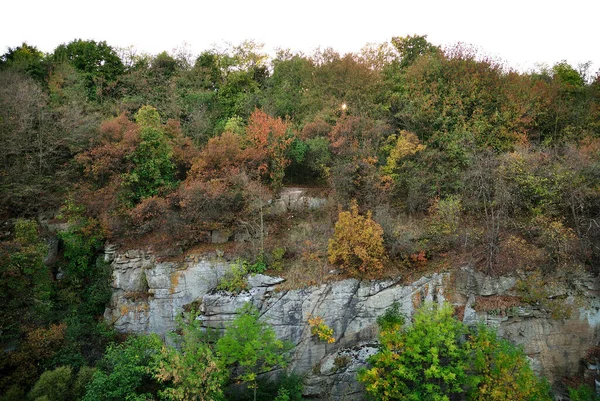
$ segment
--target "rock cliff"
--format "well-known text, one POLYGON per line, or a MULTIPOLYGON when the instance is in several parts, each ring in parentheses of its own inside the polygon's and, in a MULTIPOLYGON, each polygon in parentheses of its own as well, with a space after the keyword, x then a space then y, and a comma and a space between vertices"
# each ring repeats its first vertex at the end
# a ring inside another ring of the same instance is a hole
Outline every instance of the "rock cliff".
POLYGON ((281 278, 259 275, 249 277, 249 290, 236 295, 214 290, 229 267, 229 262, 216 256, 189 256, 182 262, 157 262, 153 255, 142 251, 116 252, 110 249, 107 255, 113 266, 113 297, 104 317, 120 331, 134 333, 157 333, 163 336, 175 328, 175 318, 185 307, 198 306, 204 326, 222 328, 235 317, 236 312, 245 302, 252 302, 259 310, 262 318, 273 326, 278 336, 294 343, 292 370, 305 376, 305 395, 320 399, 359 399, 361 390, 355 379, 356 372, 376 349, 377 330, 376 318, 395 302, 399 303, 403 312, 409 316, 423 301, 441 302, 446 299, 454 305, 465 323, 474 324, 481 321, 498 328, 501 335, 518 344, 522 344, 536 371, 552 380, 576 372, 587 349, 597 344, 600 336, 600 299, 594 295, 594 282, 584 279, 580 290, 585 292, 577 304, 572 296, 565 300, 575 306, 569 319, 555 320, 541 308, 519 305, 482 310, 481 305, 496 299, 505 300, 514 299, 516 279, 509 277, 493 278, 465 267, 453 273, 438 273, 427 275, 407 285, 399 280, 375 281, 344 280, 301 289, 281 290, 281 278), (317 340, 311 333, 307 321, 311 315, 322 317, 328 326, 334 329, 335 344, 328 344, 317 340))

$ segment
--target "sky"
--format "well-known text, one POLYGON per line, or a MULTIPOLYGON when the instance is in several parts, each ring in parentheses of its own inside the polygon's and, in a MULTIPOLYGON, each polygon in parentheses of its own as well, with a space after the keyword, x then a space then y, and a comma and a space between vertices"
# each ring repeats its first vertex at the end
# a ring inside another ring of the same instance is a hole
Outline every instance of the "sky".
POLYGON ((381 0, 355 1, 303 0, 299 1, 277 0, 250 1, 236 0, 168 0, 164 1, 114 0, 93 1, 69 0, 7 1, 2 7, 3 17, 0 26, 0 49, 2 53, 25 42, 49 53, 58 45, 78 38, 104 41, 115 47, 134 46, 137 51, 153 54, 185 47, 194 55, 226 42, 235 44, 251 39, 264 44, 267 52, 272 54, 275 48, 283 48, 310 53, 318 47, 331 47, 341 53, 359 51, 365 44, 387 42, 394 36, 428 35, 428 40, 436 45, 447 46, 460 42, 476 46, 489 55, 502 59, 515 69, 528 70, 540 62, 550 66, 565 59, 572 66, 592 60, 594 73, 600 68, 600 22, 600 0, 571 0, 567 2, 520 0, 487 1, 483 0, 381 0))

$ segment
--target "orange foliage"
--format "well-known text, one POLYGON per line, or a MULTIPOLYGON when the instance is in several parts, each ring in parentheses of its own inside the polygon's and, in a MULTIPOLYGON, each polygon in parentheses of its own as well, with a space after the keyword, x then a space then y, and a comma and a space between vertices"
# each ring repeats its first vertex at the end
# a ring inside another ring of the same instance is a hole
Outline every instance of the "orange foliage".
POLYGON ((98 144, 90 150, 80 154, 75 158, 84 168, 84 173, 94 179, 101 181, 101 185, 105 183, 106 179, 115 173, 124 172, 128 169, 129 162, 126 157, 132 153, 140 141, 139 130, 136 124, 132 122, 123 114, 105 122, 100 126, 98 144))
POLYGON ((301 139, 305 140, 317 137, 326 137, 332 131, 332 126, 325 121, 319 118, 318 118, 313 121, 306 124, 303 129, 300 135, 301 139))
POLYGON ((244 162, 245 156, 242 152, 239 136, 229 132, 224 132, 221 136, 211 138, 194 163, 190 171, 190 178, 193 179, 207 180, 229 176, 235 173, 244 162))
POLYGON ((379 123, 367 118, 343 114, 329 134, 329 139, 333 153, 343 156, 353 155, 357 152, 371 154, 375 154, 379 147, 385 133, 390 132, 390 127, 382 123, 379 123))
POLYGON ((340 212, 335 226, 334 237, 329 240, 328 253, 330 263, 338 265, 343 269, 348 271, 352 276, 375 276, 375 273, 383 269, 383 262, 386 258, 383 242, 383 230, 380 225, 373 221, 370 210, 365 217, 358 214, 358 204, 354 200, 351 205, 351 210, 347 212, 340 212))
POLYGON ((260 163, 258 168, 260 173, 269 177, 272 187, 276 188, 280 186, 284 175, 285 168, 289 165, 290 161, 285 154, 287 149, 293 140, 292 136, 288 135, 290 128, 289 123, 279 118, 273 118, 257 108, 250 116, 246 131, 246 135, 250 145, 248 148, 248 159, 253 159, 260 163))

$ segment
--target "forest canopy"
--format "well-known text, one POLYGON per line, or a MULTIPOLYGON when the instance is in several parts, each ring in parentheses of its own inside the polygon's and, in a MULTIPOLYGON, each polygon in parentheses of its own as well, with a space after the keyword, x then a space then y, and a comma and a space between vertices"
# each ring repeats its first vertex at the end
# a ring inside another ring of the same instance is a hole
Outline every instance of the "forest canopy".
MULTIPOLYGON (((211 244, 219 233, 240 260, 223 288, 233 292, 245 289, 244 274, 272 269, 297 286, 322 283, 330 270, 342 277, 377 278, 469 264, 489 274, 518 275, 524 303, 541 304, 558 319, 570 312, 543 291, 560 274, 600 273, 600 74, 590 71, 590 63, 573 66, 564 62, 530 71, 518 71, 464 43, 444 48, 431 44, 425 36, 413 35, 366 47, 361 52, 344 54, 325 48, 308 55, 283 48, 270 58, 259 43, 252 41, 206 50, 197 55, 164 52, 154 55, 114 47, 103 41, 75 39, 46 54, 27 42, 7 50, 0 58, 0 295, 9 307, 0 312, 0 344, 7 350, 0 361, 0 392, 21 399, 50 381, 83 393, 78 381, 94 383, 97 392, 120 369, 144 390, 177 395, 155 379, 172 384, 177 377, 163 365, 152 373, 121 357, 138 355, 141 346, 153 350, 139 363, 152 364, 152 354, 187 364, 187 357, 151 338, 110 345, 119 337, 100 319, 110 295, 108 266, 100 258, 105 243, 147 247, 166 257, 211 244), (319 207, 301 212, 275 212, 276 199, 289 187, 315 192, 319 207), (48 258, 47 238, 59 238, 53 257, 48 258)), ((187 353, 200 355, 215 373, 211 385, 220 398, 225 367, 214 362, 220 352, 188 344, 187 353)), ((239 376, 255 387, 257 381, 239 376)))

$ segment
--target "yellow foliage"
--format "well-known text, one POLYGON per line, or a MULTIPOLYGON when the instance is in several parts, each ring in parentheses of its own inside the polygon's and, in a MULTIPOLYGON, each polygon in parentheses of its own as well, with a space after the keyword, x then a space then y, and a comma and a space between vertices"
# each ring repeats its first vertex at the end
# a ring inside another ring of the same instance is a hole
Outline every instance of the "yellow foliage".
POLYGON ((170 294, 174 294, 177 288, 179 281, 180 276, 178 271, 176 271, 171 274, 170 279, 171 285, 169 291, 170 294))
POLYGON ((333 329, 328 326, 324 321, 322 317, 318 316, 310 317, 308 319, 309 326, 311 327, 311 335, 317 335, 320 340, 331 344, 335 342, 334 333, 333 329))
POLYGON ((402 130, 399 134, 395 145, 391 150, 386 164, 382 169, 383 173, 386 174, 392 175, 399 165, 402 159, 408 156, 413 155, 420 151, 425 150, 426 146, 421 144, 417 136, 410 132, 402 130))
POLYGON ((347 271, 354 276, 372 276, 383 269, 383 262, 386 258, 383 243, 383 228, 372 219, 371 211, 365 216, 359 216, 357 202, 353 201, 351 205, 351 210, 339 213, 338 221, 335 226, 334 237, 329 240, 328 253, 330 263, 338 266, 342 269, 347 271))

